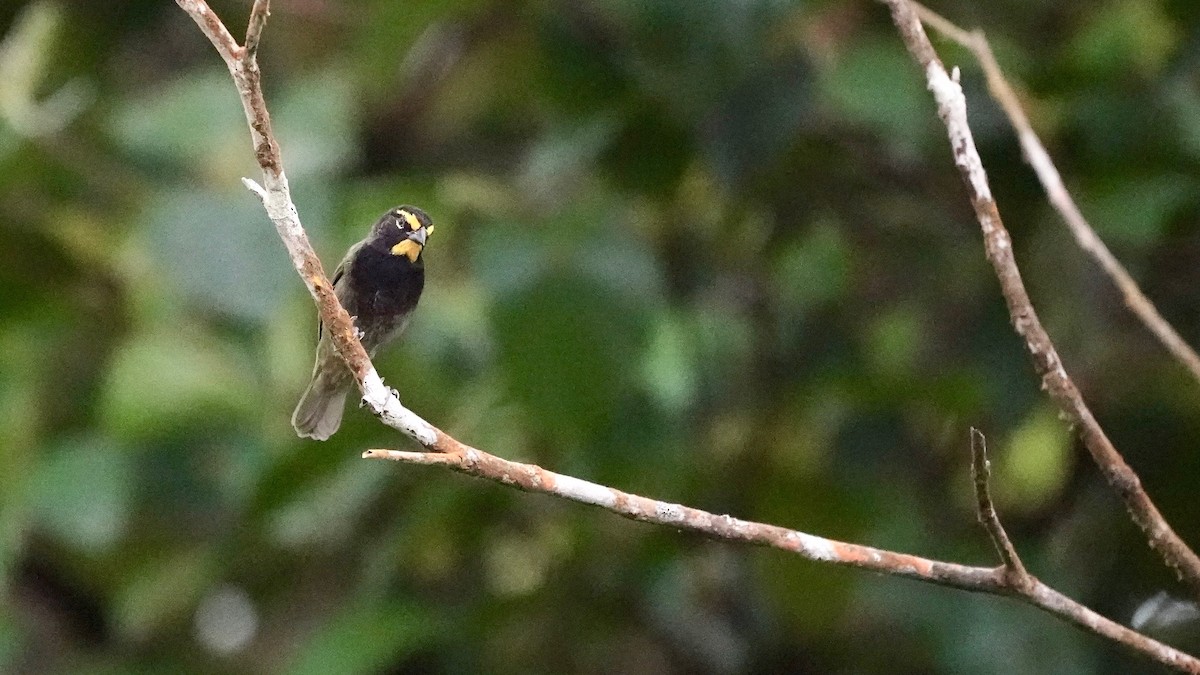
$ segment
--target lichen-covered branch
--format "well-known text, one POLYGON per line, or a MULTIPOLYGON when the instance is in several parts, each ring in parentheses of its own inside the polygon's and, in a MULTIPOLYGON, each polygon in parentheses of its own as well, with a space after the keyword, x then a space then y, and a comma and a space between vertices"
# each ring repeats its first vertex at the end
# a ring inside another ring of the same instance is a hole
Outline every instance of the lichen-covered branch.
POLYGON ((610 487, 559 474, 531 464, 509 461, 446 438, 447 444, 455 446, 452 452, 431 453, 376 449, 365 452, 363 457, 445 468, 532 493, 545 494, 601 508, 629 519, 691 532, 718 540, 758 545, 784 551, 815 562, 857 568, 964 590, 1018 598, 1091 632, 1121 644, 1157 662, 1185 673, 1200 674, 1200 660, 1108 619, 1051 588, 1023 570, 1018 578, 1007 564, 994 568, 967 566, 828 539, 779 526, 749 521, 623 492, 610 487))
POLYGON ((1005 77, 982 30, 966 31, 914 1, 913 6, 922 20, 938 32, 972 52, 981 65, 992 97, 998 102, 1016 132, 1025 157, 1037 176, 1051 204, 1064 220, 1081 249, 1093 258, 1121 292, 1125 304, 1177 360, 1200 382, 1200 357, 1160 313, 1129 273, 1110 251, 1083 215, 1063 183, 1061 176, 1028 119, 1013 88, 1005 77))
POLYGON ((331 284, 301 225, 283 168, 281 153, 272 131, 271 123, 260 84, 260 73, 257 61, 257 47, 269 10, 269 0, 256 0, 253 6, 247 36, 248 48, 239 45, 222 22, 204 0, 176 0, 178 5, 189 14, 212 43, 225 62, 232 76, 246 115, 256 158, 262 170, 262 187, 248 181, 247 185, 261 199, 268 216, 276 228, 294 265, 316 302, 323 323, 356 379, 366 404, 384 423, 405 433, 431 450, 438 450, 436 430, 430 424, 402 405, 397 395, 385 386, 358 339, 351 318, 338 301, 331 284))
POLYGON ((948 73, 932 47, 917 15, 907 0, 885 0, 891 10, 893 19, 908 50, 924 71, 928 87, 936 100, 938 113, 947 130, 955 163, 963 179, 982 230, 987 258, 993 266, 1015 330, 1024 341, 1044 388, 1069 422, 1076 427, 1085 445, 1109 484, 1123 501, 1133 520, 1144 533, 1150 545, 1188 585, 1196 597, 1200 597, 1200 559, 1172 529, 1143 488, 1138 476, 1109 440, 1066 371, 1051 339, 1038 318, 1022 280, 1013 254, 1011 238, 1002 221, 968 125, 965 101, 955 68, 953 76, 948 73))
POLYGON ((331 331, 339 352, 358 381, 366 403, 386 424, 402 431, 433 452, 370 450, 363 457, 438 466, 531 492, 543 493, 605 509, 626 518, 692 532, 720 540, 768 546, 818 562, 858 568, 971 591, 1019 598, 1094 633, 1120 643, 1178 671, 1200 674, 1200 660, 1132 631, 1063 596, 1026 573, 1016 585, 1008 559, 998 568, 972 567, 828 539, 777 526, 753 522, 626 493, 616 489, 548 471, 537 466, 508 461, 463 444, 402 406, 396 395, 383 384, 357 338, 352 321, 338 301, 302 227, 291 197, 259 82, 256 49, 269 12, 269 0, 255 0, 244 46, 239 45, 203 0, 176 0, 208 37, 227 64, 245 109, 255 153, 263 172, 262 185, 244 178, 245 185, 261 199, 297 270, 313 296, 327 330, 331 331))

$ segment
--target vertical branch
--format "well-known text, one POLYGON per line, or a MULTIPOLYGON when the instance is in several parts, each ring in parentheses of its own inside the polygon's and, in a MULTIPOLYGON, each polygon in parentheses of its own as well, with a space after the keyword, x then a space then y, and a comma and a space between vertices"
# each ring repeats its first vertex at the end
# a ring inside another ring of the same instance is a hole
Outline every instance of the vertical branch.
POLYGON ((1004 76, 985 36, 981 31, 966 31, 914 1, 914 7, 922 20, 940 33, 972 52, 981 65, 992 97, 999 103, 1017 134, 1024 155, 1037 176, 1051 204, 1064 220, 1080 248, 1096 262, 1118 288, 1126 305, 1177 360, 1200 382, 1200 357, 1159 312, 1153 303, 1143 292, 1130 274, 1111 252, 1085 218, 1066 188, 1058 171, 1020 104, 1018 95, 1004 76))
POLYGON ((986 254, 998 279, 1015 331, 1024 341, 1044 388, 1068 421, 1078 428, 1082 440, 1110 486, 1121 498, 1133 520, 1143 532, 1150 545, 1190 588, 1196 597, 1200 597, 1200 559, 1172 529, 1143 488, 1139 478, 1108 439, 1066 371, 1050 337, 1040 322, 1025 288, 1013 255, 1011 238, 1001 219, 967 121, 965 98, 958 82, 958 70, 951 76, 937 56, 908 0, 885 0, 890 8, 894 22, 909 52, 924 71, 928 86, 936 101, 939 115, 947 130, 955 163, 964 181, 983 234, 986 254))
POLYGON ((986 440, 982 432, 972 426, 970 431, 972 456, 972 471, 977 502, 977 516, 979 521, 986 529, 1002 561, 1010 584, 1019 587, 1027 585, 1030 578, 999 519, 990 494, 990 462, 987 457, 986 440))
POLYGON ((1115 623, 1025 574, 998 521, 987 494, 986 456, 979 445, 980 466, 975 479, 999 538, 1008 573, 992 568, 971 567, 817 537, 803 532, 646 498, 530 465, 507 461, 460 443, 404 408, 394 394, 384 387, 357 338, 352 321, 337 300, 301 226, 291 198, 260 87, 256 52, 269 10, 268 0, 255 0, 244 46, 239 46, 203 0, 176 0, 209 38, 227 64, 241 97, 266 187, 246 178, 242 180, 262 201, 301 276, 318 304, 322 319, 364 393, 364 399, 386 424, 402 430, 436 453, 372 450, 363 456, 445 468, 489 480, 517 489, 546 494, 605 509, 626 518, 696 532, 715 539, 772 547, 817 562, 853 567, 965 590, 1021 598, 1028 603, 1178 671, 1200 675, 1200 660, 1115 623), (1014 584, 1013 569, 1022 572, 1022 583, 1014 584))
POLYGON ((291 197, 279 147, 275 139, 261 87, 256 52, 269 10, 269 0, 256 0, 251 12, 246 47, 240 46, 204 0, 176 0, 177 4, 190 15, 218 51, 231 73, 247 119, 256 159, 262 170, 262 188, 250 181, 246 184, 262 201, 265 209, 287 249, 292 262, 317 304, 323 324, 331 336, 339 354, 352 372, 368 406, 384 423, 405 433, 432 451, 445 451, 449 437, 403 406, 393 391, 385 387, 358 338, 351 318, 340 304, 318 258, 312 248, 291 197))
POLYGON ((244 43, 245 55, 246 60, 255 60, 261 36, 266 20, 269 15, 269 0, 255 0, 249 19, 246 36, 244 43))

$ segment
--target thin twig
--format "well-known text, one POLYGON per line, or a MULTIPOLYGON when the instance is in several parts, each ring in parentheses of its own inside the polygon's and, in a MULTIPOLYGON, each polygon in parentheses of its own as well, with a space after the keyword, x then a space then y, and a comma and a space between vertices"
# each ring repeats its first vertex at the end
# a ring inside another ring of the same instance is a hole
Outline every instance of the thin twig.
MULTIPOLYGON (((1042 609, 1094 633, 1120 643, 1179 671, 1200 674, 1200 660, 1132 631, 1063 596, 1030 576, 1027 587, 1013 587, 1003 569, 970 567, 826 539, 784 528, 722 516, 679 505, 661 502, 545 470, 537 466, 507 461, 460 443, 402 406, 396 395, 383 384, 357 338, 352 321, 337 300, 296 214, 262 95, 254 52, 239 47, 203 0, 176 0, 210 39, 229 67, 246 113, 257 158, 263 170, 263 186, 244 178, 245 186, 261 199, 297 270, 317 303, 321 318, 358 383, 368 404, 386 424, 402 431, 435 453, 382 450, 367 451, 364 456, 427 465, 436 465, 531 492, 550 494, 577 502, 599 506, 627 518, 695 532, 718 539, 764 545, 800 555, 811 560, 860 568, 976 592, 1019 597, 1042 609)), ((260 20, 265 22, 265 0, 260 20)), ((259 33, 261 25, 248 32, 259 33)))
POLYGON ((972 426, 970 430, 972 457, 972 471, 977 502, 977 514, 979 522, 985 527, 1002 561, 1011 584, 1017 587, 1023 586, 1030 577, 1027 572, 999 519, 990 494, 990 462, 987 456, 986 440, 982 432, 972 426))
POLYGON ((1123 645, 1144 656, 1181 672, 1200 674, 1200 660, 1110 620, 1049 587, 1026 572, 1023 582, 1017 586, 1005 567, 991 568, 966 566, 829 539, 778 526, 754 522, 623 492, 617 489, 549 471, 535 465, 508 461, 449 439, 457 449, 439 454, 378 449, 365 451, 363 457, 445 468, 528 492, 545 494, 601 508, 632 520, 698 533, 716 540, 747 543, 784 551, 817 562, 862 569, 968 591, 1018 598, 1086 630, 1123 645))
POLYGON ((269 6, 271 0, 256 0, 252 7, 244 44, 245 58, 256 58, 261 36, 266 20, 270 13, 269 6))
POLYGON ((951 77, 937 56, 908 0, 885 0, 891 9, 893 19, 911 55, 924 70, 928 87, 936 100, 939 115, 947 129, 955 163, 961 174, 982 230, 987 258, 994 268, 1015 330, 1024 341, 1045 389, 1069 422, 1077 427, 1084 443, 1110 485, 1123 501, 1132 519, 1142 530, 1150 545, 1185 582, 1196 596, 1200 598, 1200 559, 1172 529, 1143 488, 1139 478, 1108 439, 1066 371, 1050 337, 1040 322, 1025 288, 1013 255, 1011 238, 1001 219, 967 121, 966 105, 956 69, 951 77))
POLYGON ((1004 75, 983 32, 978 30, 967 31, 918 3, 911 2, 922 21, 971 52, 979 62, 984 72, 990 93, 1002 108, 1016 132, 1025 157, 1035 172, 1051 204, 1064 220, 1080 247, 1093 258, 1121 292, 1125 304, 1157 338, 1174 358, 1184 366, 1196 380, 1200 383, 1200 357, 1159 312, 1154 304, 1143 292, 1130 274, 1111 252, 1085 218, 1066 188, 1058 171, 1020 104, 1020 98, 1004 75))

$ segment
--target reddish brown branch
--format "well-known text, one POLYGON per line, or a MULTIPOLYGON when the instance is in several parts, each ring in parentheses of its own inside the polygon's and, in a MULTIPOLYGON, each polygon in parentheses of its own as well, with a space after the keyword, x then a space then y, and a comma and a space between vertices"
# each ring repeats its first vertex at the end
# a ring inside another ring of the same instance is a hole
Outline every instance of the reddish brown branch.
POLYGON ((718 539, 773 547, 816 561, 865 569, 971 591, 1019 597, 1049 612, 1097 634, 1129 646, 1160 662, 1184 672, 1200 674, 1200 661, 1113 622, 1049 588, 1031 576, 1019 587, 1013 585, 1006 568, 971 567, 831 540, 772 525, 761 524, 642 497, 542 469, 537 466, 506 461, 463 444, 408 411, 382 383, 357 338, 351 320, 337 300, 296 214, 260 87, 255 48, 268 14, 268 0, 256 0, 247 33, 247 48, 240 47, 203 0, 176 0, 208 36, 229 67, 246 113, 256 156, 263 171, 264 188, 245 178, 248 187, 259 196, 287 248, 296 269, 314 297, 327 330, 332 331, 337 348, 358 381, 366 401, 385 423, 403 431, 436 453, 371 450, 363 456, 429 465, 436 465, 531 492, 538 492, 604 508, 627 518, 695 532, 718 539))
POLYGON ((987 456, 986 439, 978 429, 971 428, 972 469, 977 505, 977 516, 979 521, 986 529, 1004 566, 1010 585, 1016 588, 1024 588, 1031 578, 1027 572, 999 519, 990 494, 990 462, 987 456))
POLYGON ((255 59, 263 30, 266 20, 270 13, 269 8, 270 0, 256 0, 252 7, 244 43, 246 58, 255 59))
POLYGON ((787 528, 720 515, 673 503, 659 501, 549 471, 538 466, 505 460, 445 437, 444 454, 369 449, 364 458, 386 459, 412 464, 437 466, 532 493, 540 493, 599 507, 629 519, 696 533, 718 540, 747 543, 781 550, 817 562, 862 569, 963 590, 1018 598, 1082 628, 1126 646, 1147 657, 1182 672, 1200 674, 1200 660, 1110 620, 1049 587, 1022 570, 1020 581, 1006 565, 996 568, 972 567, 823 538, 787 528))
POLYGON ((204 0, 176 0, 177 4, 190 15, 224 60, 232 76, 246 116, 256 159, 262 170, 263 187, 246 179, 247 186, 258 195, 287 249, 293 264, 316 302, 322 322, 331 335, 338 351, 354 375, 363 395, 363 400, 383 422, 405 433, 432 450, 436 450, 437 431, 428 423, 402 405, 395 393, 385 387, 358 338, 351 318, 340 304, 300 222, 283 169, 281 153, 272 131, 271 121, 262 92, 256 50, 269 10, 269 0, 256 0, 252 9, 247 34, 247 49, 240 46, 204 0))
POLYGON ((986 254, 998 279, 1015 330, 1025 343, 1044 388, 1071 424, 1077 428, 1084 443, 1109 484, 1122 499, 1133 520, 1144 533, 1150 545, 1189 586, 1196 596, 1200 598, 1200 559, 1171 528, 1142 487, 1139 478, 1108 439, 1065 370, 1050 337, 1040 322, 1023 283, 1013 255, 1011 239, 1001 220, 967 122, 965 100, 957 80, 957 68, 953 78, 948 74, 929 41, 916 14, 907 0, 884 0, 890 7, 894 21, 910 53, 925 72, 928 86, 937 101, 938 113, 947 128, 955 163, 961 173, 983 233, 986 254))

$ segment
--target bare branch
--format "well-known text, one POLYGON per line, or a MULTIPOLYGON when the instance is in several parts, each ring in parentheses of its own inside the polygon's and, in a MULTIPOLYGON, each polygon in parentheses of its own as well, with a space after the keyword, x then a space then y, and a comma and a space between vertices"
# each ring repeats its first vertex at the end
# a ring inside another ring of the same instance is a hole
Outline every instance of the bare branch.
POLYGON ((1129 273, 1113 255, 1083 215, 1063 183, 1062 178, 1029 121, 1012 86, 1005 77, 982 31, 967 31, 914 1, 914 7, 923 22, 973 53, 984 71, 989 90, 1004 111, 1017 134, 1025 157, 1035 172, 1050 202, 1066 223, 1080 247, 1091 256, 1119 289, 1126 305, 1179 362, 1200 382, 1200 357, 1162 316, 1129 273))
POLYGON ((252 59, 256 57, 262 31, 269 13, 270 0, 255 0, 250 16, 245 41, 245 57, 252 59))
POLYGON ((1200 673, 1200 660, 1116 623, 1056 591, 1026 573, 1018 585, 1007 567, 994 568, 972 567, 828 539, 787 528, 745 520, 623 492, 613 488, 549 471, 538 466, 509 461, 461 444, 447 437, 446 453, 430 453, 375 449, 364 452, 363 457, 445 468, 532 493, 545 494, 601 508, 629 519, 692 532, 717 540, 753 544, 791 553, 811 561, 862 569, 968 591, 1019 598, 1081 628, 1124 645, 1164 665, 1185 673, 1200 673))
MULTIPOLYGON (((357 338, 352 320, 338 302, 300 223, 290 193, 260 87, 254 50, 240 48, 203 0, 175 0, 195 20, 227 63, 242 101, 257 158, 263 171, 263 185, 243 178, 244 185, 261 199, 297 270, 316 301, 323 321, 363 392, 364 400, 383 422, 407 434, 435 453, 382 450, 367 451, 364 456, 428 465, 436 465, 531 492, 543 493, 603 508, 627 518, 698 533, 718 539, 773 547, 816 561, 865 569, 970 591, 1017 597, 1094 633, 1126 645, 1156 661, 1181 671, 1200 675, 1199 660, 1124 627, 1063 596, 1027 574, 1022 586, 1014 586, 1005 568, 972 567, 831 540, 772 525, 751 522, 638 496, 543 469, 534 465, 513 463, 464 445, 403 407, 394 393, 383 384, 357 338)), ((256 43, 266 18, 266 1, 256 2, 247 39, 256 43)))
POLYGON ((243 177, 242 182, 245 187, 259 198, 260 200, 265 202, 267 195, 265 189, 258 183, 252 179, 243 177))
POLYGON ((972 471, 977 502, 977 516, 979 521, 987 530, 1003 563, 1009 578, 1009 582, 1016 587, 1023 587, 1030 578, 1001 523, 994 507, 990 493, 990 462, 987 457, 986 440, 982 432, 972 427, 970 431, 972 455, 972 471))
POLYGON ((973 591, 1006 594, 1005 582, 995 569, 946 563, 860 545, 831 540, 777 526, 747 521, 627 493, 613 488, 552 472, 535 465, 509 461, 464 445, 460 450, 446 453, 411 452, 379 449, 364 451, 363 458, 386 459, 413 464, 439 466, 531 492, 552 495, 580 503, 601 507, 629 519, 700 533, 716 539, 760 545, 791 552, 809 560, 865 569, 973 591))
POLYGON ((217 50, 227 65, 241 57, 241 48, 222 22, 204 0, 177 0, 177 4, 190 15, 217 50))
POLYGON ((926 559, 915 556, 832 540, 777 526, 742 520, 726 515, 718 515, 682 505, 659 501, 550 471, 535 465, 509 461, 468 446, 461 446, 456 451, 441 453, 412 452, 376 449, 364 452, 363 458, 392 460, 413 464, 439 466, 530 492, 546 494, 585 504, 596 506, 630 519, 699 533, 716 539, 766 546, 797 554, 809 560, 859 568, 977 592, 1008 594, 1004 579, 992 568, 972 567, 926 559))
POLYGON ((1134 522, 1141 528, 1151 546, 1188 585, 1196 596, 1200 598, 1200 559, 1172 529, 1144 490, 1139 478, 1108 439, 1065 370, 1052 340, 1040 322, 1025 288, 1013 255, 1011 238, 1001 219, 967 121, 966 107, 956 68, 953 76, 948 74, 929 41, 917 16, 907 0, 884 0, 890 7, 894 21, 911 55, 924 70, 928 86, 937 102, 938 114, 946 126, 955 162, 969 191, 972 204, 983 232, 986 254, 999 281, 1014 328, 1024 341, 1045 389, 1069 422, 1077 427, 1084 443, 1110 485, 1123 501, 1134 522))
MULTIPOLYGON (((340 354, 354 375, 367 405, 384 423, 405 433, 431 450, 436 450, 440 433, 430 424, 403 406, 396 394, 385 386, 358 339, 352 320, 336 298, 333 288, 308 240, 291 197, 279 147, 273 135, 270 119, 260 85, 260 75, 254 52, 240 47, 204 0, 176 0, 178 5, 191 16, 214 45, 229 69, 240 97, 250 130, 256 158, 263 172, 262 187, 250 180, 246 186, 260 198, 287 249, 293 264, 316 301, 323 325, 329 331, 340 354)), ((268 13, 268 1, 257 0, 252 12, 248 36, 258 41, 268 13)))

